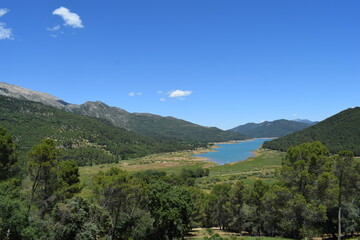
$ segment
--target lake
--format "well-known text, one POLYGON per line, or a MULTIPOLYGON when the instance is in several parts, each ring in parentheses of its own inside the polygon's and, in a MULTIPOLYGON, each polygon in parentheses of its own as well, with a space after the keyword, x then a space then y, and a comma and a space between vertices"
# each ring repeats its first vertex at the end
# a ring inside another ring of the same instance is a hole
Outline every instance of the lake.
POLYGON ((210 152, 202 154, 194 155, 195 156, 208 158, 211 161, 213 161, 221 165, 234 162, 242 161, 248 159, 248 158, 253 156, 252 150, 253 151, 259 148, 260 148, 264 141, 268 141, 273 139, 263 138, 265 139, 255 139, 253 140, 236 143, 226 144, 215 144, 221 148, 215 148, 216 152, 210 152))

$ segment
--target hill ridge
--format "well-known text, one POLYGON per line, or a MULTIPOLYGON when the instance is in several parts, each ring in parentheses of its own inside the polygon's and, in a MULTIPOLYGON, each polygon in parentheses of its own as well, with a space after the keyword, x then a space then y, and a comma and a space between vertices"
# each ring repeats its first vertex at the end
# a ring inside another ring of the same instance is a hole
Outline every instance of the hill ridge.
POLYGON ((79 105, 69 103, 49 94, 38 92, 17 86, 5 83, 0 83, 0 95, 21 99, 25 99, 31 101, 39 102, 46 105, 52 106, 65 111, 82 115, 104 119, 110 122, 115 126, 128 130, 133 131, 139 134, 149 136, 160 136, 172 138, 176 138, 180 140, 187 140, 207 142, 213 142, 248 139, 249 138, 239 133, 224 131, 215 127, 206 127, 183 120, 172 117, 165 117, 148 113, 131 113, 118 107, 110 106, 100 101, 88 101, 79 105))
POLYGON ((247 123, 243 125, 238 126, 227 131, 238 132, 248 136, 257 138, 266 137, 281 137, 286 135, 303 129, 311 126, 311 124, 295 121, 283 119, 280 119, 272 121, 266 121, 259 123, 247 123))
POLYGON ((349 108, 338 113, 308 128, 274 140, 264 143, 263 147, 275 150, 285 151, 291 147, 302 143, 316 141, 321 141, 332 153, 336 153, 342 150, 351 150, 358 156, 360 156, 360 107, 356 107, 352 108, 349 108))

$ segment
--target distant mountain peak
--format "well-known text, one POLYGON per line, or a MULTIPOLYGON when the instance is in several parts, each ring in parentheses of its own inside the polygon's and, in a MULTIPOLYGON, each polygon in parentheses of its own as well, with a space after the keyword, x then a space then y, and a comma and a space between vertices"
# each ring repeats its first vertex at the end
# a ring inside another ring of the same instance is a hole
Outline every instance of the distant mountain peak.
POLYGON ((230 131, 237 132, 248 136, 257 138, 266 137, 281 137, 286 135, 303 129, 313 125, 309 123, 300 122, 283 119, 271 121, 264 121, 260 123, 249 123, 241 125, 229 130, 230 131))
POLYGON ((0 82, 0 95, 6 96, 7 97, 11 97, 19 99, 23 99, 31 101, 43 103, 43 104, 48 105, 59 108, 62 108, 70 104, 50 94, 31 90, 14 85, 8 84, 9 83, 0 82))
POLYGON ((293 121, 305 123, 312 124, 312 125, 318 123, 316 121, 312 121, 307 119, 294 119, 293 121))

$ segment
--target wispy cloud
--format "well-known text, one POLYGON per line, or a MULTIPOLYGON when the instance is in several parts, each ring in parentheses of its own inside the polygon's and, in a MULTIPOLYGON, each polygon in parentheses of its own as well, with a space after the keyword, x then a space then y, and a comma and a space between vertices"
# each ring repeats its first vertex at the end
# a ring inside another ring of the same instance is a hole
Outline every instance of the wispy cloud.
POLYGON ((0 40, 9 39, 13 39, 12 29, 10 28, 6 28, 6 24, 1 22, 0 23, 0 40))
POLYGON ((192 91, 184 90, 186 91, 182 90, 173 90, 175 91, 170 91, 168 94, 169 97, 174 98, 179 98, 191 95, 192 93, 192 91))
MULTIPOLYGON (((0 22, 0 40, 9 39, 13 39, 12 29, 10 28, 6 28, 6 23, 0 22)), ((0 9, 0 17, 2 17, 8 13, 9 11, 10 10, 3 8, 5 9, 0 9)))
POLYGON ((140 96, 143 94, 140 92, 131 92, 127 95, 132 97, 135 96, 140 96))
POLYGON ((56 25, 56 26, 49 28, 46 29, 49 31, 53 31, 51 32, 56 31, 60 30, 61 26, 60 25, 56 25))
POLYGON ((164 98, 160 98, 160 102, 161 101, 163 102, 167 100, 164 98))
POLYGON ((0 17, 2 17, 3 16, 9 12, 9 10, 4 8, 5 9, 0 9, 0 17))
POLYGON ((64 26, 69 26, 73 28, 84 28, 84 25, 83 25, 79 15, 70 11, 70 10, 64 7, 60 7, 60 8, 55 9, 52 14, 61 16, 65 22, 64 26))
POLYGON ((55 25, 54 27, 50 27, 45 30, 47 30, 51 32, 50 36, 54 38, 57 38, 59 35, 65 33, 61 30, 61 26, 59 25, 55 25))

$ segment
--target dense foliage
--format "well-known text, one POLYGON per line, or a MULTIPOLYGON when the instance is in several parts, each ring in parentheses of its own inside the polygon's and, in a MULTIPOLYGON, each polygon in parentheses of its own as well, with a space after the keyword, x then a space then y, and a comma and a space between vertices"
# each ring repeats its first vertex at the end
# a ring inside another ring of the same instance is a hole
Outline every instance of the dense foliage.
POLYGON ((307 142, 316 141, 320 141, 328 148, 330 152, 335 153, 345 149, 352 151, 358 156, 360 155, 360 107, 356 107, 345 110, 315 125, 301 131, 291 134, 287 136, 264 143, 263 147, 275 150, 285 151, 291 147, 307 142))
MULTIPOLYGON (((203 143, 187 142, 161 137, 149 137, 141 136, 133 132, 116 127, 104 120, 70 113, 38 103, 0 96, 0 125, 6 127, 8 132, 14 136, 15 141, 20 147, 20 156, 24 158, 26 152, 43 138, 50 138, 54 139, 57 146, 62 151, 61 159, 76 159, 79 165, 86 165, 115 162, 124 159, 144 156, 151 153, 166 152, 191 149, 207 145, 203 143)), ((0 132, 0 141, 7 141, 4 133, 0 132)))
POLYGON ((226 184, 215 185, 207 199, 204 211, 205 215, 202 226, 218 226, 222 228, 240 232, 244 230, 252 234, 258 235, 290 237, 299 239, 330 234, 335 237, 345 233, 352 234, 360 230, 360 162, 356 162, 349 151, 343 151, 336 155, 331 155, 324 145, 319 142, 312 142, 293 147, 288 150, 278 174, 278 184, 270 185, 258 180, 251 186, 245 186, 240 182, 234 185, 226 184))
POLYGON ((15 152, 16 147, 15 143, 13 141, 12 137, 8 134, 6 130, 2 128, 0 128, 0 180, 8 178, 10 176, 14 175, 16 171, 16 169, 14 169, 14 166, 17 161, 16 150, 15 152))
MULTIPOLYGON (((0 181, 0 239, 40 239, 55 240, 116 239, 163 240, 182 239, 192 227, 213 227, 260 236, 279 236, 300 239, 330 234, 334 237, 348 233, 350 235, 360 231, 360 162, 354 159, 352 151, 342 151, 337 154, 331 155, 326 147, 320 142, 307 143, 290 148, 287 152, 278 173, 278 181, 271 185, 260 180, 248 185, 241 181, 232 184, 224 183, 214 185, 209 194, 196 187, 196 179, 209 175, 208 169, 194 168, 184 169, 175 175, 152 170, 132 174, 117 168, 111 168, 105 172, 101 171, 94 175, 87 199, 77 196, 82 188, 79 178, 79 169, 75 161, 61 160, 61 151, 55 147, 55 142, 50 139, 45 139, 31 149, 28 154, 27 172, 15 178, 11 169, 17 165, 15 150, 12 146, 12 137, 5 134, 9 141, 0 143, 0 151, 11 149, 10 154, 4 154, 0 156, 15 156, 3 171, 3 177, 0 181)), ((210 239, 222 239, 217 235, 213 235, 210 239)), ((6 158, 0 158, 1 162, 7 162, 6 158)))
POLYGON ((276 120, 271 122, 267 121, 260 123, 248 123, 234 128, 229 130, 229 131, 241 133, 250 137, 258 138, 269 137, 281 137, 289 134, 306 128, 312 125, 308 123, 282 119, 280 120, 276 120))

